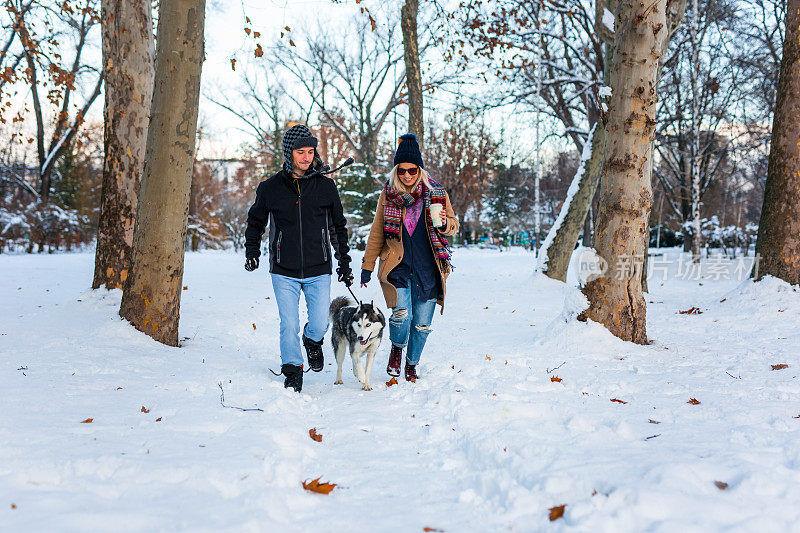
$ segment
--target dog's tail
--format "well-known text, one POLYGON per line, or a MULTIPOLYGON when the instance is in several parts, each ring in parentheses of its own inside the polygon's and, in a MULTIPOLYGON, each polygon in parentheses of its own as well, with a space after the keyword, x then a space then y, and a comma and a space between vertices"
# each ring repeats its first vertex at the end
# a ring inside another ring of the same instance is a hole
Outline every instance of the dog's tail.
POLYGON ((333 300, 330 306, 329 313, 332 320, 339 311, 343 308, 353 304, 352 300, 349 298, 344 296, 340 296, 333 300))

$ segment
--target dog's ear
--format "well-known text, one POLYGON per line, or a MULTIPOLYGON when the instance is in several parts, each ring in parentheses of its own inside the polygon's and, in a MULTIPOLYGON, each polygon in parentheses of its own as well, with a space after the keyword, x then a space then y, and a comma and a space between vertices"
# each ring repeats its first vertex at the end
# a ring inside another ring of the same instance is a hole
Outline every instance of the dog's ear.
POLYGON ((374 308, 374 300, 371 300, 370 305, 370 306, 374 308))

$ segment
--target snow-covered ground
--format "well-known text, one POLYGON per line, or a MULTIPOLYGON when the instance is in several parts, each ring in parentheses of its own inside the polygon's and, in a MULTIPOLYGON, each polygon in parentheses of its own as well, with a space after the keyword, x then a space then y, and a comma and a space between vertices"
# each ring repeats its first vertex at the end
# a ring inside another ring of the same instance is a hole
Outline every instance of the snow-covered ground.
MULTIPOLYGON (((772 278, 757 284, 732 279, 736 262, 709 262, 698 280, 675 269, 687 267, 675 250, 656 263, 648 300, 649 347, 622 343, 597 324, 563 320, 565 302, 577 301, 574 288, 532 273, 533 256, 521 251, 457 250, 444 316, 436 314, 417 383, 384 387, 388 340, 384 341, 372 378, 376 390, 363 392, 350 372, 342 386, 333 386, 335 370, 327 341, 325 371, 306 374, 303 393, 288 392, 266 369, 278 369, 277 313, 266 270, 245 273, 241 255, 211 252, 187 254, 181 320, 183 348, 164 348, 118 318, 119 291, 89 291, 94 256, 87 254, 0 256, 0 381, 3 385, 0 413, 0 531, 340 531, 633 531, 800 531, 800 343, 800 291, 772 278), (300 482, 318 478, 338 484, 329 496, 306 492, 300 482), (550 523, 547 509, 566 504, 564 517, 550 523), (226 404, 264 410, 245 412, 221 406, 221 384, 226 404), (311 427, 324 437, 320 443, 308 437, 311 427), (702 314, 679 314, 695 306, 702 314)), ((383 304, 376 283, 360 293, 383 304)), ((343 286, 335 283, 334 294, 347 294, 343 286)))

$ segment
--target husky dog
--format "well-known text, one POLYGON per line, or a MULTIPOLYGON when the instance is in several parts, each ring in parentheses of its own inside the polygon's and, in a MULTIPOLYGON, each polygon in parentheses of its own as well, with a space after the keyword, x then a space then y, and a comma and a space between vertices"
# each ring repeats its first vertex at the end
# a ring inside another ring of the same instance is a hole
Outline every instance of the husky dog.
POLYGON ((369 381, 370 373, 375 354, 381 342, 385 323, 384 315, 373 303, 356 305, 348 297, 336 297, 330 305, 330 316, 332 324, 332 343, 338 367, 335 384, 342 384, 342 366, 345 356, 345 350, 349 347, 354 374, 362 385, 362 390, 372 390, 369 381), (362 354, 366 354, 366 364, 364 368, 361 359, 362 354))

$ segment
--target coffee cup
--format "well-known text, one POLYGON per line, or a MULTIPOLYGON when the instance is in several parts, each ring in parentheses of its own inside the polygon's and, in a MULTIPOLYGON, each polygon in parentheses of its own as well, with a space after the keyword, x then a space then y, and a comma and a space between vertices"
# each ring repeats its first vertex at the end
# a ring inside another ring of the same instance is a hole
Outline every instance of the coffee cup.
POLYGON ((442 210, 444 206, 438 203, 431 203, 430 207, 430 211, 433 227, 440 227, 444 225, 441 216, 442 210))

